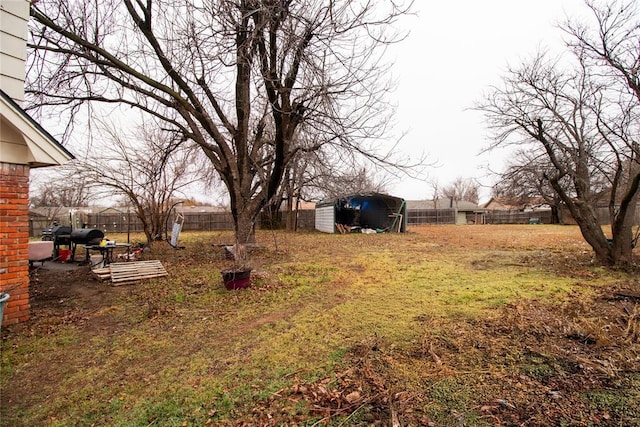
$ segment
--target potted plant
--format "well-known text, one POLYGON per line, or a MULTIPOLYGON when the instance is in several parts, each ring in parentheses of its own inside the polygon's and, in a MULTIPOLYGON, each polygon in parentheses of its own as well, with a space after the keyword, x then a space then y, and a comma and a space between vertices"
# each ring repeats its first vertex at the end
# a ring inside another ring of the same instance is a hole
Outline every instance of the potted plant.
POLYGON ((235 245, 224 247, 228 258, 232 258, 234 262, 233 267, 222 269, 221 271, 223 282, 227 290, 243 289, 250 286, 252 268, 246 265, 246 249, 244 245, 236 243, 235 245))
POLYGON ((0 292, 0 326, 2 323, 5 303, 7 302, 10 296, 9 293, 4 292, 0 292))

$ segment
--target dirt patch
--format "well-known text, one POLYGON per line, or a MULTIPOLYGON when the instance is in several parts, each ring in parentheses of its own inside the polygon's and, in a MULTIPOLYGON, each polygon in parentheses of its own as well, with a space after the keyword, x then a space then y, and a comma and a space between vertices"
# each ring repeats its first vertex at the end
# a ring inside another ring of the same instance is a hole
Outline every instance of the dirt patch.
POLYGON ((34 333, 43 334, 53 332, 61 325, 74 325, 86 330, 89 335, 98 330, 105 332, 116 330, 121 326, 113 321, 113 317, 101 315, 114 305, 126 289, 109 286, 104 282, 98 280, 93 274, 89 266, 76 266, 62 267, 49 264, 42 268, 33 269, 30 274, 30 300, 32 311, 32 319, 26 325, 18 325, 15 329, 19 330, 25 327, 31 329, 34 333))

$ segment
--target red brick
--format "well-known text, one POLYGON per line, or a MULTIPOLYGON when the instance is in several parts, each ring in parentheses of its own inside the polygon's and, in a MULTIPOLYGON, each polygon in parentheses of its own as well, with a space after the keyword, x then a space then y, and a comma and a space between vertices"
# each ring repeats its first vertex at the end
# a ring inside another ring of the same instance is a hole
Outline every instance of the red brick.
POLYGON ((29 224, 28 220, 29 166, 5 163, 0 163, 0 239, 2 243, 0 247, 0 268, 7 269, 0 276, 0 290, 8 290, 11 295, 6 307, 4 325, 17 323, 28 319, 30 310, 29 297, 28 254, 28 240, 29 224))
POLYGON ((19 320, 16 318, 6 318, 2 320, 2 325, 6 327, 7 326, 8 326, 19 323, 19 320))
POLYGON ((3 311, 4 316, 9 317, 13 317, 12 314, 17 313, 19 310, 19 306, 16 304, 12 303, 11 299, 5 303, 5 304, 3 311))

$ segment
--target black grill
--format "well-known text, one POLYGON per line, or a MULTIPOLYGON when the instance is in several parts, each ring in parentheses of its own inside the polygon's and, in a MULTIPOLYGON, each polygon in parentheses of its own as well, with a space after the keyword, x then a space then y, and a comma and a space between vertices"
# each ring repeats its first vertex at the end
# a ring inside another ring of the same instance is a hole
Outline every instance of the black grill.
POLYGON ((54 242, 58 239, 68 239, 72 231, 71 227, 67 226, 54 225, 42 231, 42 240, 45 241, 54 241, 54 242))
POLYGON ((99 244, 104 237, 104 233, 99 229, 82 228, 71 231, 70 235, 70 239, 72 243, 76 244, 93 245, 99 244))
MULTIPOLYGON (((70 235, 70 239, 72 247, 72 259, 75 259, 76 248, 78 244, 85 245, 98 245, 104 237, 104 233, 99 229, 83 228, 72 230, 70 235)), ((88 261, 88 250, 86 253, 86 257, 85 261, 88 261)))
POLYGON ((57 257, 59 252, 60 246, 67 246, 70 250, 71 244, 70 236, 72 232, 72 228, 68 226, 54 225, 42 231, 41 239, 44 241, 53 241, 54 245, 53 256, 57 257))

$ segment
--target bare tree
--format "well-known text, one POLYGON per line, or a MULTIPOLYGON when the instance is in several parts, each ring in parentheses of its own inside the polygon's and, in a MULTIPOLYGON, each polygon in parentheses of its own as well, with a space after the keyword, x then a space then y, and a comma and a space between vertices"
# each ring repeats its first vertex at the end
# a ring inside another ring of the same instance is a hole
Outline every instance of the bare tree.
MULTIPOLYGON (((365 165, 358 163, 355 157, 334 155, 326 150, 318 150, 310 152, 299 151, 295 157, 287 166, 280 191, 273 204, 268 211, 275 218, 284 205, 287 220, 286 227, 288 231, 295 231, 294 213, 300 201, 314 201, 332 199, 354 194, 377 193, 385 193, 389 182, 389 168, 383 166, 376 172, 374 164, 365 165)), ((394 170, 399 169, 392 166, 394 170)))
POLYGON ((65 168, 60 174, 50 175, 48 180, 35 185, 29 199, 30 205, 34 207, 77 207, 88 206, 90 202, 95 198, 91 191, 90 192, 86 176, 81 174, 77 174, 65 168))
POLYGON ((147 124, 147 127, 142 127, 133 135, 124 135, 121 130, 111 127, 104 130, 108 142, 102 150, 98 151, 96 147, 82 160, 78 160, 73 164, 78 174, 82 174, 91 182, 91 186, 96 195, 109 198, 122 198, 132 206, 136 215, 141 220, 148 245, 161 237, 172 206, 178 196, 183 195, 182 191, 198 179, 198 165, 192 154, 174 135, 147 124))
MULTIPOLYGON (((562 223, 561 208, 562 201, 555 190, 551 186, 547 178, 553 172, 554 168, 543 151, 531 149, 517 151, 506 166, 505 170, 500 174, 499 179, 492 189, 492 195, 503 200, 512 205, 524 206, 536 199, 542 199, 552 209, 552 223, 562 223)), ((570 191, 571 184, 570 180, 564 179, 558 183, 570 191)))
POLYGON ((470 178, 457 177, 454 181, 442 188, 441 192, 444 197, 450 199, 455 202, 462 200, 478 204, 479 200, 479 184, 474 180, 470 178))
POLYGON ((261 209, 277 194, 288 164, 299 150, 313 151, 327 144, 364 155, 383 163, 389 161, 388 153, 378 151, 379 139, 386 134, 392 109, 385 103, 385 96, 392 87, 387 76, 389 66, 380 59, 386 45, 402 38, 390 28, 409 8, 396 2, 366 2, 305 0, 301 1, 248 0, 209 2, 193 2, 189 0, 98 0, 94 2, 79 2, 68 0, 41 0, 31 4, 32 27, 29 46, 32 50, 27 92, 34 106, 64 106, 72 116, 84 102, 118 103, 138 109, 163 121, 163 126, 197 145, 207 157, 228 189, 237 240, 242 243, 252 240, 254 223, 261 209), (302 147, 296 144, 296 135, 304 128, 317 135, 315 145, 302 147))
POLYGON ((49 170, 45 173, 32 172, 30 187, 29 206, 35 208, 39 208, 40 213, 44 213, 50 223, 61 221, 65 223, 70 220, 63 217, 62 212, 66 212, 63 208, 88 206, 95 198, 95 194, 91 191, 87 177, 81 174, 77 174, 73 169, 66 165, 53 170, 49 170))
POLYGON ((328 168, 315 168, 314 172, 317 174, 313 179, 313 184, 307 186, 307 191, 316 194, 316 198, 321 199, 331 199, 353 194, 381 193, 385 193, 388 185, 387 176, 378 176, 371 170, 363 166, 356 167, 358 168, 343 172, 334 172, 328 168))
POLYGON ((438 207, 438 200, 442 198, 443 196, 443 189, 438 179, 434 177, 434 178, 430 179, 428 183, 431 188, 432 192, 432 195, 433 209, 437 209, 438 207))
POLYGON ((571 39, 569 46, 574 54, 573 68, 568 68, 566 62, 549 60, 548 55, 541 53, 520 67, 510 70, 502 88, 495 88, 479 108, 485 112, 489 124, 496 132, 494 146, 518 144, 543 152, 551 168, 542 176, 562 201, 578 224, 585 239, 592 247, 598 261, 609 265, 630 263, 632 258, 633 225, 640 181, 638 134, 638 111, 640 96, 638 73, 640 66, 640 24, 636 2, 613 2, 605 6, 596 6, 594 2, 586 1, 593 19, 589 25, 569 22, 563 27, 571 39), (609 192, 612 238, 608 239, 599 223, 595 208, 603 192, 609 192))

